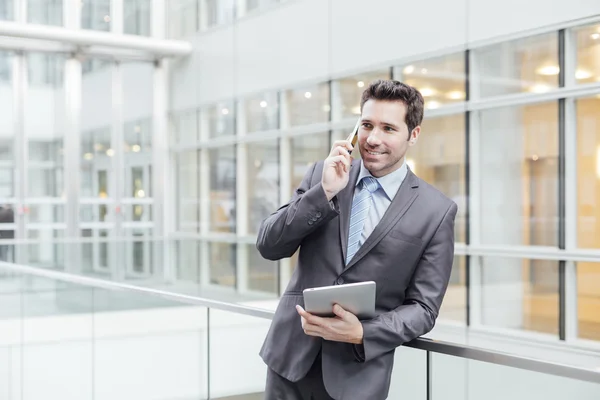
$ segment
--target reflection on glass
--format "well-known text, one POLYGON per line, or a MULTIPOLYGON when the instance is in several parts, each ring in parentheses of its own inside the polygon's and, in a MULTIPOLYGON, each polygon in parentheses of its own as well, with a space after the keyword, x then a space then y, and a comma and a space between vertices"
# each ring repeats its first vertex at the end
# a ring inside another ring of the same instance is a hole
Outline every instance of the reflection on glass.
POLYGON ((102 31, 109 31, 110 29, 112 17, 111 16, 111 0, 87 0, 81 3, 81 25, 82 29, 86 29, 102 31))
POLYGON ((480 185, 481 201, 481 240, 484 244, 557 246, 558 242, 558 107, 556 102, 509 107, 482 111, 479 117, 481 169, 479 173, 481 177, 480 185))
POLYGON ((214 149, 209 153, 210 175, 210 213, 211 217, 210 226, 210 231, 229 232, 235 232, 236 220, 236 171, 235 146, 229 146, 227 147, 214 149))
POLYGON ((477 75, 472 77, 477 81, 473 86, 474 94, 479 93, 479 97, 485 97, 525 92, 542 93, 558 87, 558 77, 560 70, 558 63, 558 33, 551 33, 492 45, 474 50, 472 54, 475 58, 477 75))
MULTIPOLYGON (((308 168, 317 162, 326 158, 330 151, 329 138, 328 132, 314 134, 291 138, 291 146, 292 150, 291 155, 292 175, 290 193, 294 193, 304 177, 308 168)), ((281 199, 286 202, 290 199, 281 199)))
POLYGON ((224 286, 235 287, 236 283, 236 277, 235 273, 236 269, 236 244, 232 243, 209 243, 210 275, 210 283, 224 286))
POLYGON ((250 133, 252 132, 277 129, 279 125, 279 107, 278 94, 277 92, 273 92, 254 97, 248 98, 244 101, 246 126, 246 132, 250 133))
POLYGON ((254 245, 246 245, 248 254, 248 274, 249 280, 248 285, 249 289, 268 293, 279 294, 279 289, 278 262, 264 259, 260 254, 254 245))
POLYGON ((578 321, 578 332, 580 338, 600 341, 600 314, 598 311, 600 308, 600 263, 578 262, 576 267, 577 269, 577 291, 578 321))
POLYGON ((177 39, 187 36, 197 31, 199 22, 198 17, 199 13, 198 8, 199 7, 198 0, 171 0, 167 3, 168 11, 168 30, 170 38, 177 39))
POLYGON ((233 102, 224 102, 206 108, 202 117, 207 119, 206 120, 209 131, 209 137, 215 137, 231 135, 235 135, 235 108, 233 102))
POLYGON ((206 29, 230 23, 234 21, 235 5, 234 0, 201 0, 201 9, 200 16, 203 20, 203 26, 206 29))
POLYGON ((403 65, 397 68, 395 74, 397 78, 405 83, 418 89, 421 93, 425 101, 425 107, 428 109, 434 109, 444 105, 465 101, 466 97, 465 92, 465 58, 464 53, 456 53, 403 65))
POLYGON ((61 26, 63 23, 63 0, 27 0, 27 19, 29 23, 32 23, 46 25, 52 25, 61 26))
POLYGON ((278 139, 272 141, 248 144, 247 151, 247 185, 249 192, 248 206, 249 206, 248 214, 249 218, 248 228, 249 234, 257 234, 262 221, 279 207, 279 152, 278 139))
POLYGON ((177 158, 177 164, 178 168, 177 177, 178 225, 178 230, 188 232, 198 232, 200 225, 199 202, 200 194, 199 167, 200 155, 198 150, 180 152, 177 158))
POLYGON ((29 154, 28 171, 28 197, 57 197, 64 196, 63 169, 63 157, 64 153, 63 138, 63 116, 64 92, 62 85, 65 58, 61 55, 34 53, 27 53, 28 67, 28 86, 29 96, 33 99, 42 99, 49 93, 52 97, 44 105, 42 109, 35 103, 27 102, 25 112, 29 117, 25 119, 25 128, 28 138, 29 154))
POLYGON ((360 102, 363 91, 374 81, 380 79, 390 79, 390 72, 388 68, 387 70, 375 71, 345 78, 339 79, 333 87, 338 89, 338 93, 332 94, 339 99, 332 104, 339 104, 339 109, 334 108, 332 111, 332 120, 338 120, 351 117, 358 117, 360 114, 360 102))
POLYGON ((292 126, 305 125, 329 121, 330 107, 330 92, 328 83, 323 83, 316 86, 298 89, 289 90, 285 92, 285 104, 283 105, 282 116, 285 126, 292 126))
POLYGON ((465 174, 465 118, 463 113, 435 118, 425 118, 422 124, 422 130, 416 145, 409 149, 406 160, 408 166, 415 174, 441 191, 458 205, 458 212, 455 222, 455 242, 464 242, 466 238, 466 210, 467 206, 465 174))
POLYGON ((151 32, 151 0, 127 0, 123 2, 124 21, 123 30, 124 28, 124 33, 145 36, 150 36, 151 32))
POLYGON ((576 83, 581 84, 587 83, 600 82, 600 24, 588 26, 575 30, 577 51, 577 64, 575 74, 575 79, 576 83))
POLYGON ((481 274, 482 280, 481 297, 482 323, 486 325, 514 329, 535 331, 553 334, 558 334, 559 321, 558 262, 554 261, 491 257, 473 257, 474 262, 481 261, 481 274))

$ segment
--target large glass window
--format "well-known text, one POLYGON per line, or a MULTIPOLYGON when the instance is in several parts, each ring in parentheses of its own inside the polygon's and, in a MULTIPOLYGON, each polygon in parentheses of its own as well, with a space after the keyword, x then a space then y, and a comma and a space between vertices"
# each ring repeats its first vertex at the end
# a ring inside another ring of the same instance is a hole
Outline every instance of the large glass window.
POLYGON ((408 151, 406 161, 409 167, 422 179, 436 187, 458 204, 458 212, 455 222, 455 242, 464 242, 466 238, 466 210, 467 206, 465 174, 465 154, 466 150, 465 143, 465 118, 464 114, 453 115, 435 118, 425 118, 422 125, 422 130, 417 143, 408 151))
POLYGON ((198 7, 199 7, 198 0, 171 0, 167 3, 168 11, 168 27, 169 37, 176 39, 188 36, 197 31, 199 22, 198 19, 199 12, 198 7))
MULTIPOLYGON (((305 135, 291 138, 291 147, 293 150, 291 153, 291 185, 290 192, 292 195, 300 184, 306 173, 307 169, 315 163, 326 158, 329 153, 331 147, 329 143, 329 132, 325 132, 309 135, 305 135)), ((282 199, 282 202, 286 202, 290 199, 282 199)))
POLYGON ((232 23, 234 19, 235 11, 235 0, 201 0, 201 6, 200 18, 202 18, 204 23, 202 25, 205 29, 227 24, 232 23))
POLYGON ((123 2, 124 12, 124 33, 145 36, 151 36, 151 0, 127 0, 123 2))
POLYGON ((244 105, 246 128, 246 132, 250 133, 252 132, 277 129, 279 126, 279 101, 277 92, 273 92, 249 98, 244 101, 244 105))
POLYGON ((13 10, 13 1, 3 1, 1 2, 0 3, 0 20, 12 20, 14 19, 13 10))
POLYGON ((27 18, 29 23, 61 26, 63 23, 63 0, 27 0, 27 18))
POLYGON ((85 0, 81 2, 81 25, 82 29, 86 29, 102 31, 110 31, 111 23, 111 0, 85 0))
POLYGON ((248 275, 249 277, 248 288, 257 291, 278 294, 279 292, 279 278, 278 267, 279 263, 265 259, 261 256, 255 245, 246 245, 248 254, 248 275))
POLYGON ((494 96, 525 92, 542 93, 558 87, 558 77, 560 70, 558 63, 558 33, 551 33, 497 44, 477 49, 472 52, 476 64, 473 76, 474 81, 473 90, 474 98, 494 96))
POLYGON ((578 321, 578 327, 579 337, 586 339, 596 340, 600 340, 600 314, 598 311, 600 308, 600 263, 578 262, 576 267, 577 269, 577 289, 578 321))
POLYGON ((484 325, 523 330, 528 330, 554 334, 558 334, 559 322, 558 261, 548 261, 541 265, 535 260, 512 258, 490 257, 473 257, 474 262, 480 262, 480 268, 482 280, 481 299, 474 300, 481 302, 482 313, 481 318, 484 325))
POLYGON ((353 117, 358 117, 360 114, 360 104, 362 93, 369 85, 372 82, 379 79, 390 79, 390 68, 385 70, 375 71, 368 73, 361 74, 341 79, 335 82, 333 87, 338 90, 332 94, 338 98, 332 102, 334 107, 332 111, 332 120, 338 120, 353 117))
POLYGON ((440 319, 447 320, 451 320, 466 323, 466 313, 467 315, 466 300, 467 296, 466 289, 466 256, 456 256, 455 255, 448 287, 440 311, 440 319))
POLYGON ((575 30, 577 52, 577 56, 575 76, 575 81, 580 84, 598 82, 600 82, 600 24, 588 26, 575 30))
POLYGON ((0 51, 0 103, 4 105, 3 109, 9 111, 5 111, 0 119, 0 198, 6 199, 14 197, 14 167, 15 163, 14 154, 14 144, 13 115, 12 111, 13 105, 12 80, 12 53, 4 52, 0 51))
POLYGON ((220 103, 206 108, 202 112, 201 116, 205 121, 209 131, 209 137, 217 137, 231 135, 235 135, 235 109, 233 101, 220 103))
POLYGON ((482 111, 479 116, 480 152, 481 168, 479 172, 480 178, 480 203, 481 242, 485 244, 506 245, 529 245, 558 246, 558 106, 556 102, 547 103, 501 108, 482 111))
POLYGON ((282 117, 285 126, 290 126, 305 125, 329 121, 330 107, 330 91, 328 83, 323 83, 315 86, 297 89, 289 90, 285 92, 285 103, 282 107, 282 117))
POLYGON ((223 286, 235 287, 236 283, 237 247, 236 243, 218 243, 209 243, 210 277, 210 283, 223 286))
POLYGON ((249 222, 248 226, 249 234, 257 234, 262 220, 279 208, 279 171, 280 167, 279 162, 279 152, 278 139, 267 142, 253 143, 249 143, 247 149, 247 183, 249 199, 248 204, 248 209, 249 222))
POLYGON ((463 52, 447 55, 406 64, 395 68, 395 78, 418 89, 421 93, 425 101, 425 107, 429 109, 434 109, 444 105, 465 101, 465 82, 466 78, 465 71, 465 57, 463 52))
POLYGON ((198 150, 180 152, 177 157, 178 171, 177 169, 178 191, 177 195, 178 207, 178 231, 198 232, 200 219, 199 210, 199 190, 200 186, 199 175, 199 165, 200 155, 198 150))
POLYGON ((199 131, 198 110, 191 110, 189 111, 182 112, 175 114, 171 118, 175 142, 179 144, 185 144, 196 143, 199 139, 199 131))
POLYGON ((214 232, 236 232, 236 151, 235 146, 228 146, 223 148, 211 149, 209 154, 210 176, 210 230, 214 232))

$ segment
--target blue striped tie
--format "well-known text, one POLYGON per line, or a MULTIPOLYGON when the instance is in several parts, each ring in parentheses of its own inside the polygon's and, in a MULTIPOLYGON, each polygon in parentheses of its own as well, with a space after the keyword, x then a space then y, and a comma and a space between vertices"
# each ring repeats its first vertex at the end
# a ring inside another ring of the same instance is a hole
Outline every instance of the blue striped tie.
POLYGON ((350 220, 346 264, 348 264, 360 247, 360 241, 366 217, 368 216, 372 201, 372 193, 376 191, 379 187, 379 182, 373 177, 367 176, 362 179, 362 188, 358 194, 354 196, 350 220))

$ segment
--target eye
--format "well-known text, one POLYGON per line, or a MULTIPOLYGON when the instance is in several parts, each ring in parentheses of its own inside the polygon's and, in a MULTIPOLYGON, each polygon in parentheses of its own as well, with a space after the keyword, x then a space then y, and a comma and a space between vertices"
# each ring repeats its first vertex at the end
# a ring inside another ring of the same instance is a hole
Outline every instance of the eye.
POLYGON ((383 128, 387 131, 394 131, 394 129, 390 126, 386 126, 383 128))
POLYGON ((372 125, 370 123, 366 123, 366 122, 362 124, 362 127, 366 129, 368 129, 372 128, 372 125))

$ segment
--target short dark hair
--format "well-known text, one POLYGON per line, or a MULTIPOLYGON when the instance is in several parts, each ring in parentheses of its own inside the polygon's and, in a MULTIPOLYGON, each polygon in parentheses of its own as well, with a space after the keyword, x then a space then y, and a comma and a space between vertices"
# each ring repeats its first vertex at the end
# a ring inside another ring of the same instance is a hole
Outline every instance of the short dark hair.
POLYGON ((404 103, 407 109, 405 119, 409 132, 409 137, 414 128, 418 126, 422 123, 424 111, 424 100, 421 94, 416 88, 395 80, 383 80, 379 79, 371 83, 364 91, 362 95, 360 107, 361 113, 365 103, 370 99, 386 101, 400 101, 404 103))

